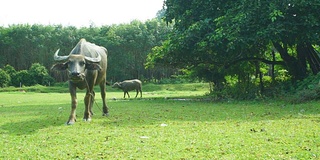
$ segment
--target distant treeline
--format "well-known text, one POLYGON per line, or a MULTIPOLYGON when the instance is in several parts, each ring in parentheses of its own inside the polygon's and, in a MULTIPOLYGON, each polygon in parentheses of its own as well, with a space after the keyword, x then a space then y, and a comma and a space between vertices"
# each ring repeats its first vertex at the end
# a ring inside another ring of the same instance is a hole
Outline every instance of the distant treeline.
POLYGON ((169 66, 164 66, 151 69, 145 69, 145 62, 148 54, 154 46, 160 45, 167 38, 168 34, 172 29, 172 26, 168 25, 160 19, 156 18, 145 22, 135 20, 128 24, 123 24, 98 27, 93 26, 89 27, 78 28, 71 26, 66 27, 59 25, 30 25, 26 24, 14 25, 7 27, 0 27, 0 69, 7 65, 13 66, 17 71, 29 69, 34 63, 38 63, 44 66, 48 70, 50 75, 58 81, 65 81, 67 77, 65 74, 57 74, 50 71, 50 67, 54 64, 53 57, 54 52, 60 48, 60 55, 68 55, 72 49, 82 37, 88 41, 105 47, 108 51, 108 64, 107 79, 110 81, 115 81, 133 78, 137 78, 148 81, 153 80, 159 80, 163 78, 167 78, 176 73, 178 70, 169 66))

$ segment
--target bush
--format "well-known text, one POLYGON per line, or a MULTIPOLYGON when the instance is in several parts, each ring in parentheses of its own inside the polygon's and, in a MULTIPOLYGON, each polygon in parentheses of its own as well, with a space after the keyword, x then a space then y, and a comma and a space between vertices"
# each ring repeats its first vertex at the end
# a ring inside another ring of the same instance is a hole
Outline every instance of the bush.
POLYGON ((11 81, 10 85, 12 85, 16 87, 20 87, 20 85, 27 86, 32 86, 37 84, 46 86, 53 85, 54 81, 55 82, 53 78, 49 75, 47 70, 45 67, 38 63, 33 63, 29 70, 25 70, 15 71, 13 67, 7 65, 5 68, 11 75, 11 81))
POLYGON ((11 79, 9 74, 7 73, 2 69, 0 69, 0 87, 5 87, 9 85, 11 79))
POLYGON ((306 78, 302 81, 299 81, 296 86, 296 88, 293 92, 293 96, 289 98, 292 103, 300 103, 312 100, 319 100, 320 98, 320 73, 316 75, 311 75, 306 78))
POLYGON ((32 64, 32 65, 28 71, 28 72, 30 75, 32 79, 33 80, 29 83, 32 85, 38 84, 43 85, 47 85, 49 84, 48 80, 49 81, 53 79, 49 79, 49 75, 47 69, 42 65, 38 63, 36 63, 32 64))
POLYGON ((162 84, 177 84, 188 83, 193 82, 189 80, 189 82, 187 79, 181 78, 177 78, 173 77, 171 78, 164 78, 158 81, 160 82, 157 83, 162 84))
POLYGON ((291 100, 292 103, 301 103, 314 100, 319 100, 320 98, 320 85, 318 85, 318 86, 312 89, 306 89, 299 91, 295 94, 291 100))
POLYGON ((11 78, 9 85, 12 86, 13 84, 12 82, 13 76, 14 78, 17 72, 14 68, 15 67, 11 67, 13 66, 7 64, 3 69, 8 75, 9 73, 9 75, 11 78))
POLYGON ((20 87, 20 85, 29 86, 33 85, 33 81, 34 81, 30 75, 27 70, 21 70, 17 72, 13 78, 12 76, 12 84, 16 87, 20 87))
POLYGON ((42 80, 42 84, 40 85, 49 86, 54 85, 55 82, 54 78, 49 75, 45 75, 47 76, 44 76, 42 80))

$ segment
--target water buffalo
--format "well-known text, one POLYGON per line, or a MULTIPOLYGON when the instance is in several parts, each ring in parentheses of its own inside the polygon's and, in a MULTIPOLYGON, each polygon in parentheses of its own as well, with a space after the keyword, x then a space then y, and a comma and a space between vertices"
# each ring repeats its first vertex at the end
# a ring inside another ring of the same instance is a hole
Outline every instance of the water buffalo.
POLYGON ((108 115, 108 108, 105 101, 106 93, 106 81, 107 59, 107 49, 103 47, 87 42, 85 39, 81 39, 78 43, 72 50, 68 56, 58 56, 59 49, 55 52, 54 56, 54 60, 61 62, 52 66, 52 70, 62 71, 63 70, 68 70, 69 74, 69 89, 71 97, 71 112, 67 124, 70 125, 76 123, 76 112, 77 102, 76 89, 86 89, 86 94, 84 99, 85 103, 85 108, 83 120, 86 121, 90 121, 93 114, 92 110, 92 106, 94 101, 95 93, 93 89, 94 85, 100 85, 101 95, 103 103, 103 115, 108 115))
POLYGON ((126 80, 121 82, 117 82, 112 85, 112 88, 118 88, 123 90, 124 92, 124 99, 126 94, 128 95, 128 98, 130 98, 128 91, 136 90, 136 94, 135 99, 140 91, 140 98, 142 98, 142 85, 141 81, 137 79, 132 79, 134 80, 126 80))

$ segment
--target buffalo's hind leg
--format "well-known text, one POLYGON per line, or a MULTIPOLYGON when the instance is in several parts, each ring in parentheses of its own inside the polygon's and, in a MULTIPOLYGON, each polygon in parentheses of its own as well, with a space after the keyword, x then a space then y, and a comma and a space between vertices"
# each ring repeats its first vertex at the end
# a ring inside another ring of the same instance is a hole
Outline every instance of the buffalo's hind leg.
POLYGON ((140 98, 142 98, 142 89, 138 90, 140 91, 140 98))
POLYGON ((105 82, 101 83, 100 84, 101 96, 103 103, 103 116, 108 116, 108 112, 109 114, 108 109, 106 102, 106 89, 105 82))

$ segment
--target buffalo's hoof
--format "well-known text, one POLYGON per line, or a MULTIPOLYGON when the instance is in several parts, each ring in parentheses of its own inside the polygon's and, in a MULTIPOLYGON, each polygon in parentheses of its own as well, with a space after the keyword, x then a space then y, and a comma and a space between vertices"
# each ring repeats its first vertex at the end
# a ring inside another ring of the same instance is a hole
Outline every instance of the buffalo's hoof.
POLYGON ((84 118, 83 121, 88 122, 92 121, 91 120, 91 118, 84 118))
POLYGON ((66 121, 66 125, 72 125, 76 122, 72 121, 68 121, 67 123, 66 121))
POLYGON ((109 114, 107 113, 103 113, 102 116, 109 116, 109 114))

